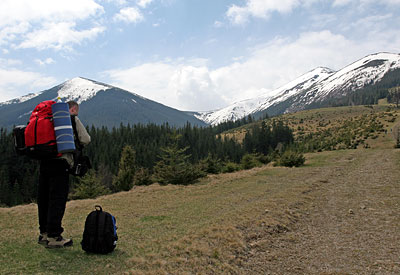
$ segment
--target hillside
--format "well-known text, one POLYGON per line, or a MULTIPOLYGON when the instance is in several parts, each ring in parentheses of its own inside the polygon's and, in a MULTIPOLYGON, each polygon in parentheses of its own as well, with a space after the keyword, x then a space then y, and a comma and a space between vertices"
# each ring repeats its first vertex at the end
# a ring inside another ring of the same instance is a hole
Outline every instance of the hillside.
MULTIPOLYGON (((64 222, 65 236, 73 236, 74 247, 60 250, 48 250, 36 244, 37 232, 36 204, 0 209, 0 256, 0 274, 7 274, 74 274, 181 274, 185 273, 282 274, 398 274, 400 270, 400 249, 398 245, 400 238, 399 184, 400 172, 400 150, 392 148, 395 143, 391 131, 400 121, 383 123, 383 130, 374 139, 366 138, 370 148, 359 147, 355 150, 337 150, 306 154, 306 166, 299 168, 285 168, 266 166, 236 173, 211 176, 192 186, 161 186, 137 187, 128 192, 123 192, 90 200, 72 201, 68 203, 64 222), (85 217, 98 203, 117 217, 119 241, 116 251, 106 256, 85 254, 81 249, 79 243, 81 239, 85 217)), ((292 122, 303 119, 301 126, 310 125, 310 131, 318 130, 318 124, 322 119, 334 121, 349 120, 349 116, 343 116, 349 109, 319 110, 328 112, 319 117, 315 112, 301 112, 292 122)), ((377 110, 373 107, 351 113, 355 117, 377 110)), ((378 117, 387 111, 384 107, 382 112, 377 112, 377 120, 386 121, 388 116, 378 117)), ((399 115, 399 111, 390 110, 395 115, 399 115)))
MULTIPOLYGON (((397 135, 398 128, 393 126, 400 122, 400 111, 392 105, 383 104, 381 105, 371 105, 322 108, 282 115, 265 120, 264 123, 271 126, 274 122, 281 121, 293 130, 296 142, 301 143, 305 151, 317 151, 362 148, 375 147, 378 143, 377 138, 389 135, 397 135)), ((257 122, 250 124, 225 132, 224 135, 228 137, 233 137, 240 142, 242 142, 247 132, 254 126, 261 127, 262 120, 257 122)))

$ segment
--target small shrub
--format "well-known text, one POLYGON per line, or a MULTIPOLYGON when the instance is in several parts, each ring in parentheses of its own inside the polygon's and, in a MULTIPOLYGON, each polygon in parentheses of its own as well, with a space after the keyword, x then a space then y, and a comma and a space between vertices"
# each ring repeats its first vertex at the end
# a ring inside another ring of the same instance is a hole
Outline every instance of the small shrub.
POLYGON ((230 173, 240 170, 239 167, 239 165, 235 163, 231 162, 227 162, 222 169, 222 172, 225 173, 230 173))
POLYGON ((196 183, 199 179, 206 176, 205 172, 201 170, 198 165, 193 165, 189 163, 185 163, 184 165, 180 164, 177 166, 173 166, 169 164, 164 163, 163 161, 159 161, 154 169, 154 173, 152 177, 153 181, 163 185, 173 184, 178 185, 188 185, 196 183))
POLYGON ((151 175, 148 170, 149 169, 143 168, 139 168, 136 172, 134 176, 134 184, 137 185, 151 185, 153 182, 151 176, 151 175))
POLYGON ((89 171, 84 177, 80 178, 79 178, 78 182, 75 187, 73 192, 71 195, 71 199, 82 199, 95 198, 99 196, 108 194, 111 192, 108 188, 101 184, 101 183, 93 170, 89 170, 89 171))
POLYGON ((217 158, 212 156, 209 154, 206 159, 201 160, 200 163, 201 170, 209 174, 217 174, 221 172, 222 171, 222 167, 221 160, 217 158))
POLYGON ((257 157, 258 161, 262 163, 263 164, 267 164, 271 162, 273 158, 272 157, 271 155, 266 155, 261 154, 257 155, 257 157))
POLYGON ((277 166, 294 167, 298 167, 304 165, 305 162, 305 158, 303 154, 294 151, 288 150, 287 150, 279 157, 276 163, 277 166))
POLYGON ((241 162, 241 168, 247 170, 245 169, 250 169, 259 166, 263 165, 262 164, 259 160, 257 155, 253 154, 247 154, 243 156, 241 162))

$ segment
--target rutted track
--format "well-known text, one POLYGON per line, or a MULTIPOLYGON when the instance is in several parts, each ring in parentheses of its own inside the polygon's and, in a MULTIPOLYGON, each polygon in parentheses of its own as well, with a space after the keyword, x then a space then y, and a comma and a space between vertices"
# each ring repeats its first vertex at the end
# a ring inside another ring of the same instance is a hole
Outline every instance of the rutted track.
POLYGON ((272 235, 270 231, 254 227, 246 230, 245 235, 249 236, 256 231, 263 236, 259 236, 258 241, 248 246, 249 250, 244 260, 242 269, 244 273, 261 274, 400 274, 400 164, 399 159, 400 151, 393 149, 373 149, 371 150, 355 150, 345 154, 338 154, 331 164, 310 174, 306 177, 298 179, 313 183, 308 195, 311 202, 311 207, 287 232, 283 231, 272 235))

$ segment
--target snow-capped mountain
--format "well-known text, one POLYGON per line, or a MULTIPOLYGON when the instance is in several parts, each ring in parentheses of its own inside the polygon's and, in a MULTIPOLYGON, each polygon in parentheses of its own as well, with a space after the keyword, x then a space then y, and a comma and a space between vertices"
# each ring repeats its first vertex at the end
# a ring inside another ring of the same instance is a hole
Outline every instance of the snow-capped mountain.
POLYGON ((48 90, 37 93, 30 94, 16 99, 0 103, 0 127, 10 128, 14 125, 22 124, 26 124, 34 107, 40 102, 46 100, 57 100, 58 97, 64 102, 71 100, 77 101, 80 105, 79 118, 87 125, 117 127, 121 124, 135 124, 139 123, 143 124, 152 123, 159 124, 168 123, 171 125, 181 126, 189 122, 194 125, 205 126, 205 123, 186 113, 166 106, 125 90, 106 84, 80 77, 76 77, 48 90))
MULTIPOLYGON (((58 98, 62 99, 65 102, 72 100, 74 100, 79 104, 83 102, 88 100, 96 95, 100 91, 105 91, 109 89, 114 88, 112 86, 87 79, 81 77, 77 77, 63 83, 55 88, 58 90, 56 98, 50 98, 55 101, 58 98)), ((45 91, 38 93, 32 93, 4 102, 0 103, 0 107, 6 105, 13 104, 22 103, 38 96, 45 91)))
MULTIPOLYGON (((296 111, 323 106, 326 101, 347 96, 363 88, 377 84, 389 73, 400 69, 400 54, 382 53, 377 53, 365 57, 355 62, 336 72, 330 69, 321 67, 315 69, 305 74, 285 85, 273 91, 258 97, 238 102, 224 108, 215 111, 195 113, 195 116, 209 124, 215 125, 226 121, 239 119, 249 115, 253 115, 263 112, 273 115, 296 111)), ((400 83, 400 72, 398 72, 398 78, 400 83)))
POLYGON ((304 90, 309 88, 316 83, 326 78, 335 72, 327 68, 319 67, 303 75, 280 88, 255 98, 242 101, 233 104, 227 107, 214 111, 198 113, 194 115, 209 124, 215 125, 227 121, 231 120, 235 121, 246 116, 266 109, 273 104, 283 101, 292 96, 304 90))
POLYGON ((302 110, 313 104, 317 105, 329 99, 342 97, 348 95, 348 94, 366 87, 374 85, 380 82, 390 71, 394 71, 400 68, 400 54, 383 53, 379 53, 367 56, 349 65, 306 90, 295 98, 295 101, 285 112, 292 112, 302 110))
POLYGON ((319 67, 305 74, 283 86, 258 97, 238 102, 219 110, 206 112, 183 112, 166 106, 125 90, 110 85, 79 77, 70 80, 48 90, 37 93, 33 93, 0 104, 0 127, 10 128, 14 125, 24 124, 28 121, 31 111, 39 102, 60 97, 62 101, 76 100, 81 106, 79 116, 86 125, 117 127, 121 124, 150 123, 161 124, 167 122, 171 125, 181 126, 189 122, 194 125, 218 124, 226 121, 239 119, 249 115, 258 116, 262 114, 274 115, 325 106, 345 104, 351 104, 352 97, 368 90, 374 92, 374 89, 384 89, 400 85, 400 54, 382 53, 377 53, 365 57, 336 72, 327 68, 319 67))
POLYGON ((58 96, 66 102, 71 100, 75 100, 79 104, 90 99, 95 96, 98 92, 102 91, 106 91, 113 88, 112 86, 100 83, 79 77, 77 77, 68 81, 63 84, 58 92, 58 96))

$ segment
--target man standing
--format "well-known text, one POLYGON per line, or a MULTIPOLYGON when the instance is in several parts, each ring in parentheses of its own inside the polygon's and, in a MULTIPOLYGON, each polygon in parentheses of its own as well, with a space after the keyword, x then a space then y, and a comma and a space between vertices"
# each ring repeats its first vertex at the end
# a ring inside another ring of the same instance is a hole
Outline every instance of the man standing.
MULTIPOLYGON (((74 164, 73 153, 65 153, 59 157, 54 159, 42 160, 40 164, 40 168, 38 192, 38 205, 39 227, 40 233, 38 243, 44 245, 48 248, 57 248, 71 246, 73 243, 72 239, 65 239, 60 235, 64 230, 62 227, 62 220, 64 215, 69 189, 69 170, 74 164)), ((74 138, 83 145, 90 144, 90 137, 85 128, 77 116, 79 111, 79 105, 74 101, 68 101, 70 115, 75 121, 77 137, 74 138)))

